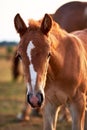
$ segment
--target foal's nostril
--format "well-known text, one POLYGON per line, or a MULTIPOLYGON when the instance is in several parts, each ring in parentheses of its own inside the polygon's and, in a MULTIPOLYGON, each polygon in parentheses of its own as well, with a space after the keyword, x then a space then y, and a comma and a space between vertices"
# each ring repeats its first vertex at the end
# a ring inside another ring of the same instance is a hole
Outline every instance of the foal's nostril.
POLYGON ((30 99, 31 97, 32 99, 33 94, 31 93, 27 95, 27 101, 30 105, 31 104, 30 99))
POLYGON ((38 101, 38 105, 41 106, 43 101, 43 94, 41 93, 37 93, 37 95, 35 96, 37 96, 39 100, 38 101))

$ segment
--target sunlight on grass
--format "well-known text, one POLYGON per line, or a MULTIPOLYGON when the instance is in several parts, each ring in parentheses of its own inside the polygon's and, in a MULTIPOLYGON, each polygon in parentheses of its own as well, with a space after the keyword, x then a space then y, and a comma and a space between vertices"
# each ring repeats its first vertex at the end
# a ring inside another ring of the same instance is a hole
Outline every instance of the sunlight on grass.
POLYGON ((11 69, 12 65, 11 67, 11 61, 10 61, 6 59, 7 60, 1 59, 0 60, 0 82, 2 82, 11 81, 12 77, 11 73, 11 69))
POLYGON ((23 80, 19 82, 20 81, 13 81, 12 70, 12 56, 9 60, 8 57, 6 54, 6 49, 4 48, 0 48, 1 49, 0 54, 2 57, 0 59, 0 107, 1 105, 0 110, 0 114, 15 114, 15 116, 17 112, 18 113, 22 108, 25 102, 25 92, 26 90, 23 80))

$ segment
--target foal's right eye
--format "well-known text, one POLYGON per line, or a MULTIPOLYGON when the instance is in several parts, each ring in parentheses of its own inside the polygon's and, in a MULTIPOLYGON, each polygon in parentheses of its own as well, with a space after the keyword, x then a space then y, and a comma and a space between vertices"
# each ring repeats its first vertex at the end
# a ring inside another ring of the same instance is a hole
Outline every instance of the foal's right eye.
POLYGON ((21 61, 22 59, 21 55, 18 55, 18 57, 21 61))
POLYGON ((22 59, 22 58, 20 54, 18 54, 17 56, 21 61, 22 59))

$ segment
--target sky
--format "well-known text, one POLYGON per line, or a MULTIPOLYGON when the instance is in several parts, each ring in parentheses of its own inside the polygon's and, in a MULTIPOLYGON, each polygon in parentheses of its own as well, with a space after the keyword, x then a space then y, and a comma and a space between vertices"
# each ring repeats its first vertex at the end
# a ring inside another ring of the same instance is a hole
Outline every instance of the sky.
MULTIPOLYGON (((78 0, 0 0, 0 41, 19 41, 19 36, 16 31, 14 25, 14 18, 17 13, 20 13, 21 16, 24 20, 26 24, 28 23, 28 19, 32 19, 30 18, 37 20, 43 17, 45 13, 49 13, 50 14, 55 12, 59 7, 65 3, 72 1, 80 1, 78 0)), ((87 1, 87 0, 80 0, 83 1, 87 1)))

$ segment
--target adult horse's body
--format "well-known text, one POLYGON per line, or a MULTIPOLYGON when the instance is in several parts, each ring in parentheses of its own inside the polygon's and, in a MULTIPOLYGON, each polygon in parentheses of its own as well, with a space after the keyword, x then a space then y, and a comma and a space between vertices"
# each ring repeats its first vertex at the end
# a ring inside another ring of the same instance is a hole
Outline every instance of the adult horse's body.
POLYGON ((58 110, 58 106, 62 105, 60 104, 65 104, 69 108, 72 118, 72 130, 84 130, 84 124, 85 108, 85 104, 87 80, 87 29, 82 31, 78 31, 73 33, 68 33, 62 29, 60 27, 57 23, 53 21, 51 17, 47 14, 46 14, 42 20, 43 21, 33 21, 29 22, 29 27, 26 26, 23 20, 20 16, 21 15, 17 14, 14 19, 15 27, 21 38, 18 48, 17 52, 20 57, 21 55, 25 75, 25 79, 27 87, 27 98, 28 102, 31 106, 35 108, 40 107, 44 104, 44 130, 55 130, 56 128, 56 122, 58 110))
POLYGON ((87 2, 83 2, 75 1, 74 2, 70 2, 63 5, 59 8, 58 9, 53 15, 52 13, 52 16, 54 20, 55 21, 59 24, 61 24, 59 25, 67 31, 67 32, 71 32, 77 30, 81 30, 85 28, 87 28, 87 2))

